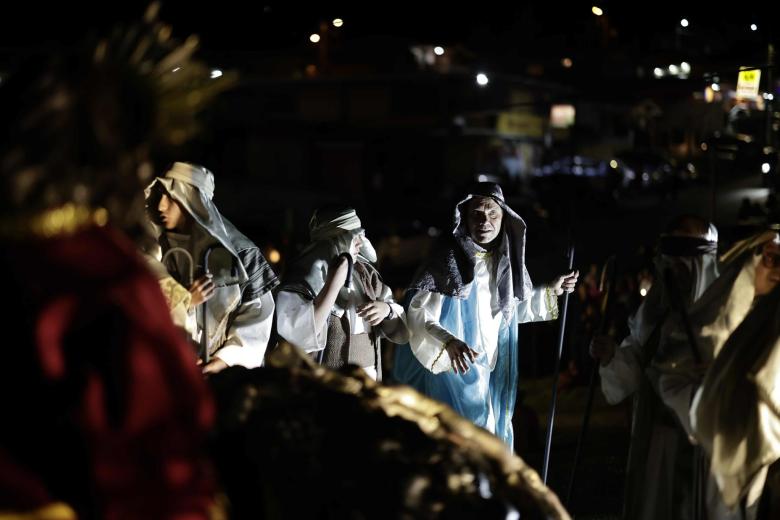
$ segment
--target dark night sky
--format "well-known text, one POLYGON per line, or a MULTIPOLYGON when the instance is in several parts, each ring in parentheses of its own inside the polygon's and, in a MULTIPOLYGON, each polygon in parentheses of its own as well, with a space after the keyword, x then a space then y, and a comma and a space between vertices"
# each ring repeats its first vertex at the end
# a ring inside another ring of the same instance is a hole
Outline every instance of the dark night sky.
MULTIPOLYGON (((162 2, 162 19, 173 26, 179 36, 194 32, 201 36, 204 48, 215 51, 238 50, 273 50, 294 47, 318 29, 319 21, 341 16, 345 21, 342 31, 347 38, 381 34, 407 37, 423 42, 441 42, 445 45, 461 41, 503 45, 520 31, 529 39, 538 36, 577 31, 593 17, 588 2, 468 2, 457 8, 451 6, 455 3, 373 2, 244 2, 224 0, 215 2, 179 1, 162 2)), ((139 18, 148 2, 105 2, 92 5, 73 2, 20 2, 12 8, 6 3, 0 22, 0 48, 21 48, 78 41, 88 32, 103 33, 116 22, 139 18)), ((715 9, 715 3, 691 2, 630 2, 614 0, 610 2, 597 2, 605 11, 620 40, 650 38, 659 31, 674 31, 682 16, 691 19, 691 27, 716 35, 729 26, 746 26, 757 22, 764 32, 770 30, 770 20, 776 19, 769 3, 752 2, 736 10, 734 1, 715 9)))

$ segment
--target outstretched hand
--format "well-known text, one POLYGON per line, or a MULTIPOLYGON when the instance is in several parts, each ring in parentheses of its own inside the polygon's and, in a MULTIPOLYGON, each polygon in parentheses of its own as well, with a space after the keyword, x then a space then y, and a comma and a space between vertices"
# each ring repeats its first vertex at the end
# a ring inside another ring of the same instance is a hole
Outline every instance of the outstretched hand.
POLYGON ((479 353, 470 348, 466 343, 458 339, 452 339, 447 343, 445 347, 450 358, 453 370, 457 373, 466 374, 470 368, 470 364, 473 364, 479 353))

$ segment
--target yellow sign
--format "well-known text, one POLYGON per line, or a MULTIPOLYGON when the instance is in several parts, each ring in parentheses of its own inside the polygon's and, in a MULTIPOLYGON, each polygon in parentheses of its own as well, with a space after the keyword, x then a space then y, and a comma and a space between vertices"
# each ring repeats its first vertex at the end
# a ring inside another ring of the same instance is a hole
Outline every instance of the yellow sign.
POLYGON ((542 117, 533 113, 514 111, 507 111, 499 113, 496 123, 496 128, 497 132, 508 136, 538 138, 542 138, 544 130, 544 121, 542 117))
POLYGON ((742 70, 739 72, 736 95, 737 99, 746 99, 755 100, 758 96, 761 71, 757 69, 753 69, 749 70, 742 70))

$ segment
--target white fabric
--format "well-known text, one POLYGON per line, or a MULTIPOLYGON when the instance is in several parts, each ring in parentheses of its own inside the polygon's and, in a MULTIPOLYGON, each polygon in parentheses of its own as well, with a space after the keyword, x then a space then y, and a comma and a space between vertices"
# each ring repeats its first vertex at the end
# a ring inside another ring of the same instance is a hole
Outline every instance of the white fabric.
POLYGON ((275 304, 271 291, 264 293, 260 298, 243 303, 238 309, 228 330, 226 339, 221 348, 215 352, 214 356, 221 359, 229 366, 243 366, 249 368, 255 368, 262 365, 270 336, 272 327, 275 304))
MULTIPOLYGON (((444 372, 451 369, 451 360, 443 346, 455 337, 439 323, 444 295, 421 290, 413 296, 409 306, 407 320, 410 332, 410 346, 414 355, 422 365, 435 374, 444 372)), ((481 346, 489 356, 491 369, 495 366, 498 334, 500 328, 502 315, 500 310, 495 282, 492 278, 490 264, 483 259, 478 258, 475 264, 475 286, 471 289, 477 291, 478 327, 481 346)), ((557 298, 550 295, 549 288, 534 288, 528 300, 514 304, 518 323, 523 323, 556 319, 558 313, 557 298)))
POLYGON ((316 352, 324 349, 326 345, 327 333, 327 321, 325 321, 318 331, 315 326, 313 301, 305 298, 298 293, 282 290, 277 295, 277 332, 287 341, 307 353, 316 352))
POLYGON ((315 214, 310 223, 310 237, 311 241, 317 241, 331 238, 345 231, 359 230, 362 226, 361 222, 354 210, 350 210, 328 222, 320 223, 314 219, 318 216, 315 214))
POLYGON ((491 291, 491 287, 496 287, 491 263, 487 257, 478 257, 475 262, 475 289, 477 293, 478 327, 480 342, 485 348, 491 370, 495 367, 498 348, 498 336, 502 321, 502 317, 497 291, 491 291))
POLYGON ((642 371, 643 350, 658 323, 662 318, 662 309, 664 305, 662 301, 663 286, 659 283, 653 285, 637 311, 628 320, 629 335, 622 342, 615 352, 612 360, 608 363, 599 367, 602 391, 609 404, 616 404, 624 400, 638 390, 645 376, 642 371))
MULTIPOLYGON (((693 325, 698 347, 703 361, 708 362, 715 358, 730 335, 743 320, 751 308, 755 294, 754 282, 756 262, 760 261, 760 256, 753 256, 747 260, 737 277, 729 294, 716 318, 710 323, 699 326, 693 325)), ((661 374, 659 381, 661 398, 675 413, 689 436, 694 437, 691 421, 691 405, 699 380, 692 376, 690 367, 681 362, 659 367, 661 374)), ((687 348, 688 338, 681 326, 672 330, 668 335, 669 341, 686 346, 678 350, 685 352, 687 348)))
POLYGON ((629 334, 617 349, 611 361, 607 364, 599 367, 602 391, 607 402, 613 405, 619 403, 636 392, 642 380, 640 349, 641 345, 636 344, 633 337, 629 334))
MULTIPOLYGON (((298 293, 282 290, 277 294, 277 331, 285 340, 308 353, 316 352, 325 349, 327 338, 327 320, 319 330, 315 330, 314 313, 314 306, 313 301, 305 298, 298 293)), ((361 318, 350 314, 350 325, 352 329, 352 335, 371 331, 372 327, 361 318), (351 321, 352 316, 356 318, 355 322, 351 321)), ((394 302, 388 301, 395 315, 405 321, 406 317, 403 307, 394 302)), ((336 316, 336 312, 331 313, 336 316)))
MULTIPOLYGON (((748 317, 739 324, 740 331, 729 338, 729 345, 722 345, 715 361, 694 396, 690 409, 690 425, 696 437, 710 455, 711 470, 726 505, 736 505, 745 497, 748 504, 754 504, 762 491, 768 467, 780 458, 780 412, 777 404, 780 400, 780 344, 775 336, 767 336, 762 328, 772 324, 766 321, 756 320, 768 307, 758 307, 753 311, 759 314, 748 317), (730 423, 736 414, 738 422, 730 423), (723 395, 730 391, 736 393, 723 395)), ((755 266, 759 260, 755 258, 747 264, 755 266)))
POLYGON ((175 162, 172 167, 163 177, 181 181, 197 188, 206 195, 209 200, 213 198, 215 187, 214 175, 207 169, 203 167, 181 162, 175 162))

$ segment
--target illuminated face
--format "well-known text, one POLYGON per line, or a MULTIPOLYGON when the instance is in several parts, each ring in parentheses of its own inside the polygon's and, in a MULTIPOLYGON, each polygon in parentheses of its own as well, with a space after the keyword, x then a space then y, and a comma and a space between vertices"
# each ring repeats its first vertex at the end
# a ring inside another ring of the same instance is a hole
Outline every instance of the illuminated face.
POLYGON ((469 232, 474 242, 483 247, 487 246, 499 236, 503 215, 503 211, 496 201, 489 197, 474 197, 469 202, 467 208, 467 220, 469 232))
POLYGON ((755 282, 756 295, 760 296, 770 293, 780 282, 780 244, 776 241, 770 241, 763 245, 761 253, 761 261, 756 265, 755 282))
POLYGON ((159 220, 167 231, 187 231, 189 228, 190 219, 188 214, 175 199, 171 198, 167 193, 163 192, 158 203, 158 212, 159 220))
POLYGON ((354 261, 360 252, 360 250, 363 244, 363 241, 365 237, 365 233, 361 232, 353 237, 350 247, 349 252, 354 261))

